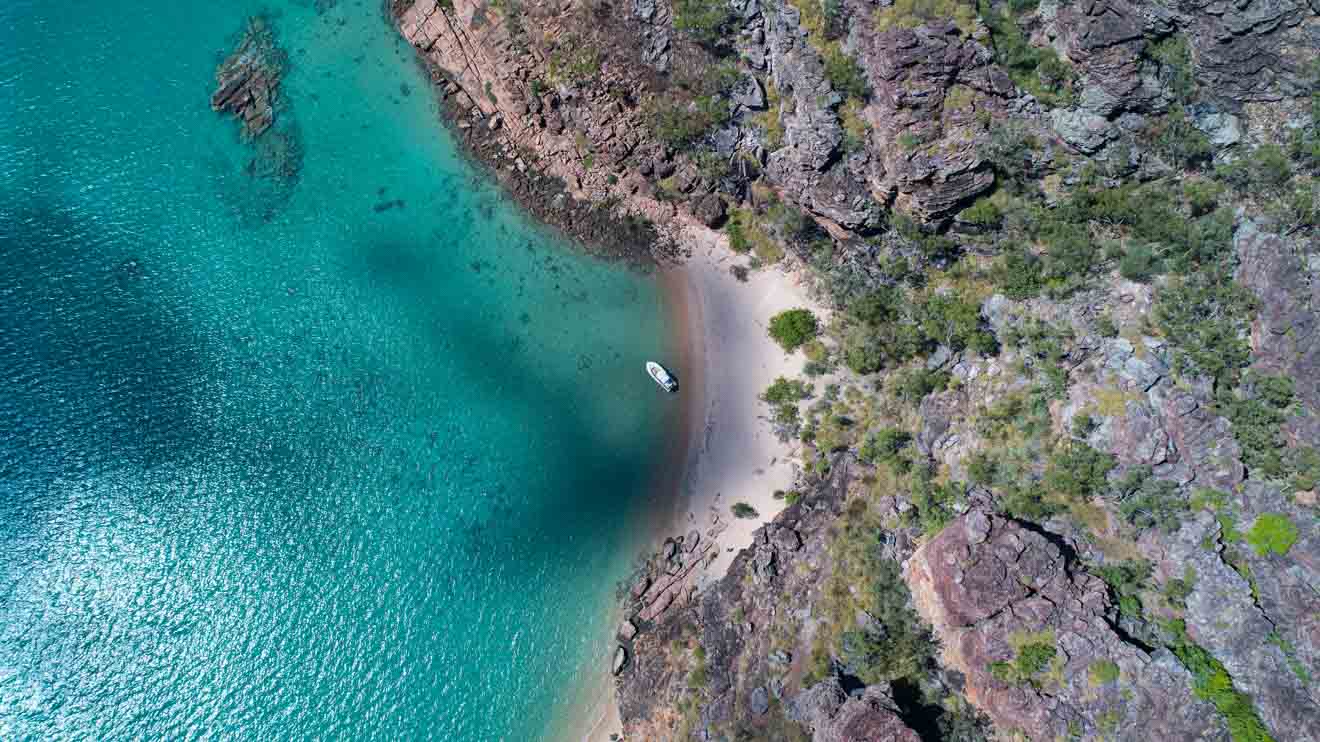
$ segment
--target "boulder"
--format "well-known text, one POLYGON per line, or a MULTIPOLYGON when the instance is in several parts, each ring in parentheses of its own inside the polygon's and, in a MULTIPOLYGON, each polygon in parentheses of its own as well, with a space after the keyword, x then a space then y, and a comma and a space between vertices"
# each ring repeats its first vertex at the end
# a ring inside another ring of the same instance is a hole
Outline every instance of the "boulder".
POLYGON ((850 698, 844 692, 837 678, 830 677, 800 694, 789 708, 792 717, 811 730, 813 742, 919 742, 921 737, 902 720, 888 686, 883 684, 868 687, 856 697, 850 698))
POLYGON ((754 75, 744 74, 730 93, 731 100, 736 104, 752 110, 760 110, 765 108, 765 96, 760 82, 754 75))
POLYGON ((631 619, 626 619, 620 626, 618 633, 619 636, 625 640, 630 641, 637 635, 638 629, 635 623, 631 619))
POLYGON ((616 647, 612 663, 612 674, 616 676, 620 675, 627 664, 628 658, 628 654, 626 649, 621 645, 616 647))
POLYGON ((1084 109, 1056 109, 1050 113, 1053 129, 1066 142, 1075 148, 1085 153, 1090 154, 1097 152, 1118 136, 1118 132, 1108 119, 1084 109))
MULTIPOLYGON (((1239 258, 1237 280, 1257 296, 1261 304, 1252 327, 1253 367, 1265 373, 1284 375, 1292 379, 1298 399, 1311 411, 1320 411, 1320 265, 1312 266, 1302 258, 1308 250, 1306 246, 1264 230, 1252 220, 1244 220, 1234 235, 1234 245, 1239 258)), ((1320 445, 1320 440, 1311 440, 1311 445, 1320 445)))
POLYGON ((1090 739, 1172 739, 1223 738, 1222 723, 1210 705, 1191 694, 1189 674, 1167 650, 1148 651, 1116 631, 1107 619, 1112 610, 1106 585, 1080 568, 1061 539, 978 507, 958 518, 912 555, 904 570, 918 612, 930 622, 941 645, 943 664, 966 675, 966 698, 984 711, 1000 728, 1021 730, 1032 739, 1081 738, 1090 739), (1048 665, 1025 683, 990 671, 995 662, 1013 663, 1023 645, 1042 645, 1052 652, 1048 665), (1097 662, 1111 663, 1120 670, 1121 683, 1092 684, 1089 669, 1097 662))
POLYGON ((1150 398, 1157 404, 1165 429, 1181 462, 1189 468, 1197 484, 1227 491, 1231 491, 1244 480, 1246 472, 1241 459, 1241 450, 1233 436, 1230 422, 1213 412, 1210 402, 1212 398, 1208 381, 1197 384, 1175 385, 1166 380, 1152 388, 1150 398))
POLYGON ((802 544, 801 538, 797 532, 791 528, 782 526, 778 526, 773 529, 771 537, 771 541, 778 550, 790 552, 798 550, 802 544))
POLYGON ((766 687, 762 686, 758 686, 752 690, 749 699, 749 708, 754 714, 763 715, 767 713, 769 709, 769 695, 766 687))
POLYGON ((704 224, 710 227, 717 227, 722 224, 726 216, 726 206, 724 200, 716 194, 712 193, 694 199, 692 210, 694 216, 704 224))
POLYGON ((1243 131, 1240 118, 1234 114, 1210 110, 1203 110, 1195 115, 1193 122, 1197 128, 1206 134, 1212 144, 1218 147, 1226 147, 1236 144, 1243 139, 1243 131))

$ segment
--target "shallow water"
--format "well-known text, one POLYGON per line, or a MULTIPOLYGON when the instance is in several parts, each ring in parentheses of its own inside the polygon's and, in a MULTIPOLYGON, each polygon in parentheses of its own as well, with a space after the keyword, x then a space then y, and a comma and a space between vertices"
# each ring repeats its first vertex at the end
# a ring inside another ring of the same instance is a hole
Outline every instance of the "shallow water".
POLYGON ((666 343, 658 290, 653 280, 587 258, 531 223, 458 155, 406 44, 397 40, 375 2, 10 1, 0 6, 0 526, 0 738, 176 738, 180 736, 531 739, 543 734, 567 688, 607 657, 606 604, 635 546, 624 525, 643 507, 662 420, 672 411, 641 369, 666 343), (302 146, 302 171, 277 187, 248 177, 236 123, 208 110, 214 70, 249 14, 267 9, 291 61, 280 124, 302 146))

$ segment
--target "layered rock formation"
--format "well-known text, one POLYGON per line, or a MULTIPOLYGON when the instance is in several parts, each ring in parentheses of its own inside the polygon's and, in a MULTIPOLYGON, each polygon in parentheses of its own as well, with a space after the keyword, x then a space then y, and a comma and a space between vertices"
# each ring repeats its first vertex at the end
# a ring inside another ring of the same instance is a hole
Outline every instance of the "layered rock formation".
POLYGON ((987 713, 999 728, 1020 730, 1032 739, 1083 738, 1196 740, 1228 738, 1212 707, 1192 696, 1188 673, 1167 650, 1150 651, 1114 629, 1106 584, 1083 571, 1071 558, 1067 546, 1009 519, 978 509, 956 520, 914 554, 905 571, 919 612, 931 623, 940 642, 944 663, 965 675, 967 698, 987 713), (997 662, 1013 663, 1032 645, 1047 647, 1048 663, 1032 677, 1005 678, 991 671, 997 662))
POLYGON ((254 17, 248 20, 237 48, 221 64, 216 72, 217 86, 211 97, 211 106, 214 111, 232 113, 241 123, 244 140, 254 140, 266 133, 275 122, 275 108, 285 64, 283 56, 275 42, 274 33, 262 17, 254 17))

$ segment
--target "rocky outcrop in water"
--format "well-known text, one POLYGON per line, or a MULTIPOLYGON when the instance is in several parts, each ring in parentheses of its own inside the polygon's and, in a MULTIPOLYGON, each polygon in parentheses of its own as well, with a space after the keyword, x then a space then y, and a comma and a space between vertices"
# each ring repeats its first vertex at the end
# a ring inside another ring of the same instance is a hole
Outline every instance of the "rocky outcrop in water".
POLYGON ((284 55, 276 44, 273 31, 266 20, 258 16, 248 20, 237 48, 221 63, 216 74, 217 86, 211 97, 211 106, 214 111, 231 113, 241 122, 244 140, 255 140, 267 132, 275 122, 280 83, 286 66, 284 55))
POLYGON ((211 96, 211 105, 214 111, 232 114, 240 123, 240 136, 251 155, 242 166, 241 177, 233 179, 234 187, 222 190, 221 199, 231 203, 242 216, 260 222, 269 221, 291 197, 300 178, 304 154, 300 129, 287 103, 280 94, 281 81, 288 67, 287 54, 278 44, 275 30, 268 19, 262 16, 254 16, 246 20, 233 50, 218 66, 216 74, 217 86, 211 96))

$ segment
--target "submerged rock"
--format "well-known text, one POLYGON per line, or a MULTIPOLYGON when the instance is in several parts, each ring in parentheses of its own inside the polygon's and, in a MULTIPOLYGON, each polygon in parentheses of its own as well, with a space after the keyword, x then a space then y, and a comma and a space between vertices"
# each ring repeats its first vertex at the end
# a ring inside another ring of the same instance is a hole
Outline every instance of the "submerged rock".
POLYGON ((211 107, 218 112, 231 112, 242 124, 243 137, 249 141, 264 135, 274 125, 280 82, 286 66, 285 56, 276 45, 273 30, 261 16, 248 19, 239 46, 221 64, 216 72, 217 86, 211 97, 211 107))

